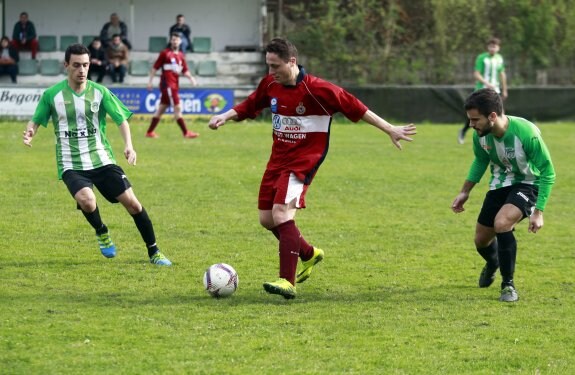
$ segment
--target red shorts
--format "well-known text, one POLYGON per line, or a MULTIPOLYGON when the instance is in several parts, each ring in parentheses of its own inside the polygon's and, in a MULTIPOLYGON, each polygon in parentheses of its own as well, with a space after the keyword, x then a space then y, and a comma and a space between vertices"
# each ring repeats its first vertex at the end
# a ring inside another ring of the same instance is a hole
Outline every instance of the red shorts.
POLYGON ((160 103, 163 104, 167 105, 172 106, 172 107, 177 105, 180 104, 179 91, 177 87, 173 87, 167 86, 168 87, 163 87, 160 89, 161 93, 160 103))
POLYGON ((295 174, 289 171, 274 171, 266 170, 261 181, 258 199, 258 209, 263 210, 271 210, 274 204, 287 204, 295 200, 296 208, 305 208, 305 195, 309 185, 305 185, 302 180, 298 179, 295 174))

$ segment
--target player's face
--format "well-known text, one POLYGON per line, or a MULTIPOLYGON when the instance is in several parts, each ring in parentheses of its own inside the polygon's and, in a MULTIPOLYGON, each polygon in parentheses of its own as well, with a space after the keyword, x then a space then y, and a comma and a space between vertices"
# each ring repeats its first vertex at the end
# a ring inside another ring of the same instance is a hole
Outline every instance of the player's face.
POLYGON ((482 137, 490 133, 491 133, 497 116, 494 112, 487 117, 479 113, 480 112, 476 109, 473 108, 467 111, 467 115, 470 121, 470 127, 474 129, 480 137, 482 137))
POLYGON ((273 75, 275 81, 281 84, 286 85, 292 85, 296 83, 293 80, 293 73, 292 69, 295 64, 295 58, 291 58, 288 62, 283 61, 277 54, 268 52, 266 55, 266 63, 268 67, 269 74, 273 75))
POLYGON ((68 72, 68 80, 72 82, 77 84, 81 84, 86 82, 90 63, 88 54, 84 54, 80 55, 70 54, 70 60, 65 66, 68 72))
POLYGON ((493 55, 500 51, 498 50, 500 49, 499 45, 494 43, 490 43, 488 46, 488 51, 490 55, 493 55))
POLYGON ((176 36, 172 36, 170 40, 171 48, 171 49, 175 51, 178 50, 181 44, 181 38, 176 36))

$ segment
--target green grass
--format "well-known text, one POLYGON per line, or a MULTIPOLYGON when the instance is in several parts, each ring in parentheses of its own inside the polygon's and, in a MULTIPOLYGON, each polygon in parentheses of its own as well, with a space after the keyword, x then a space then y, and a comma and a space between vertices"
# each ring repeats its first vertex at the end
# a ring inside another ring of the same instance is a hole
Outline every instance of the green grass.
MULTIPOLYGON (((146 253, 132 220, 121 206, 108 204, 99 194, 99 207, 120 252, 113 261, 101 257, 93 232, 77 210, 63 183, 56 179, 52 130, 41 129, 31 150, 20 143, 25 123, 0 123, 1 172, 0 177, 0 239, 3 246, 0 255, 0 374, 70 374, 93 373, 126 374, 333 374, 337 373, 458 374, 575 374, 574 284, 573 215, 575 173, 573 167, 574 123, 539 124, 554 159, 558 178, 545 213, 545 227, 537 234, 528 234, 525 221, 516 230, 519 247, 516 280, 521 300, 515 304, 499 303, 497 286, 483 290, 475 287, 482 263, 473 246, 474 223, 486 189, 486 179, 475 188, 463 214, 454 215, 449 206, 462 185, 472 158, 470 141, 461 147, 456 141, 457 125, 419 125, 416 141, 397 151, 384 134, 367 125, 333 125, 330 152, 307 195, 308 208, 298 213, 297 224, 308 240, 326 251, 326 258, 307 282, 298 286, 298 298, 290 301, 264 293, 261 284, 278 276, 277 240, 259 225, 256 205, 259 181, 269 154, 271 139, 269 123, 249 122, 210 132, 204 119, 191 127, 202 134, 197 140, 183 140, 175 124, 167 122, 159 126, 160 139, 144 139, 145 123, 136 121, 132 127, 139 165, 132 167, 120 162, 154 223, 160 247, 175 264, 170 268, 159 268, 148 263, 146 253), (202 277, 206 267, 215 262, 228 262, 239 272, 239 290, 229 299, 214 300, 203 290, 202 277)), ((109 131, 117 156, 121 156, 122 142, 113 126, 109 131)))

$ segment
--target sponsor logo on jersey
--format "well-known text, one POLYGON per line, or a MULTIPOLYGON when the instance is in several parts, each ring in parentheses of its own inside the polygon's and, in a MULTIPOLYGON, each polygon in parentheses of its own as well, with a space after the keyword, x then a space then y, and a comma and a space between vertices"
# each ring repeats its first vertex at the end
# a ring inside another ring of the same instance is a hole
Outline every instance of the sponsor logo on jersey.
POLYGON ((277 98, 272 98, 270 102, 270 109, 272 113, 277 113, 277 109, 278 102, 277 98))
POLYGON ((505 155, 507 159, 515 159, 515 149, 509 147, 505 149, 505 155))
POLYGON ((277 130, 277 129, 281 129, 281 124, 282 120, 280 115, 275 114, 272 118, 272 120, 273 128, 277 130))
POLYGON ((85 138, 96 135, 96 129, 92 128, 86 128, 88 129, 83 129, 76 131, 64 131, 62 135, 66 138, 85 138))

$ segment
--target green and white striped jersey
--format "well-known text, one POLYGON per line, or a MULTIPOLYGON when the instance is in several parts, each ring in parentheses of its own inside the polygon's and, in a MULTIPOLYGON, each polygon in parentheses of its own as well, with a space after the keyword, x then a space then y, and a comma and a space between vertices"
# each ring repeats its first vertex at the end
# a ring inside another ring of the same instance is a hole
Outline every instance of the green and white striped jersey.
POLYGON ((555 172, 549 152, 541 136, 540 130, 532 123, 522 118, 511 116, 507 116, 509 123, 507 130, 502 138, 497 138, 492 133, 480 138, 476 132, 473 136, 473 148, 475 157, 468 174, 467 180, 476 183, 480 181, 489 164, 492 177, 489 182, 490 191, 499 188, 521 183, 538 186, 539 191, 536 208, 543 211, 555 180, 555 172))
MULTIPOLYGON (((497 53, 492 56, 488 52, 484 52, 477 56, 475 63, 475 70, 479 72, 483 78, 491 84, 495 86, 495 91, 500 94, 500 73, 504 71, 505 69, 503 57, 498 53, 497 53)), ((485 87, 481 81, 476 81, 475 89, 477 90, 485 87)))
POLYGON ((91 170, 102 166, 116 163, 111 146, 106 136, 106 115, 110 116, 117 125, 130 118, 132 114, 118 98, 105 87, 91 81, 87 81, 86 89, 79 95, 69 87, 67 80, 63 80, 45 91, 42 96, 32 119, 33 123, 47 127, 51 117, 56 141, 56 155, 59 180, 65 170, 91 170))

